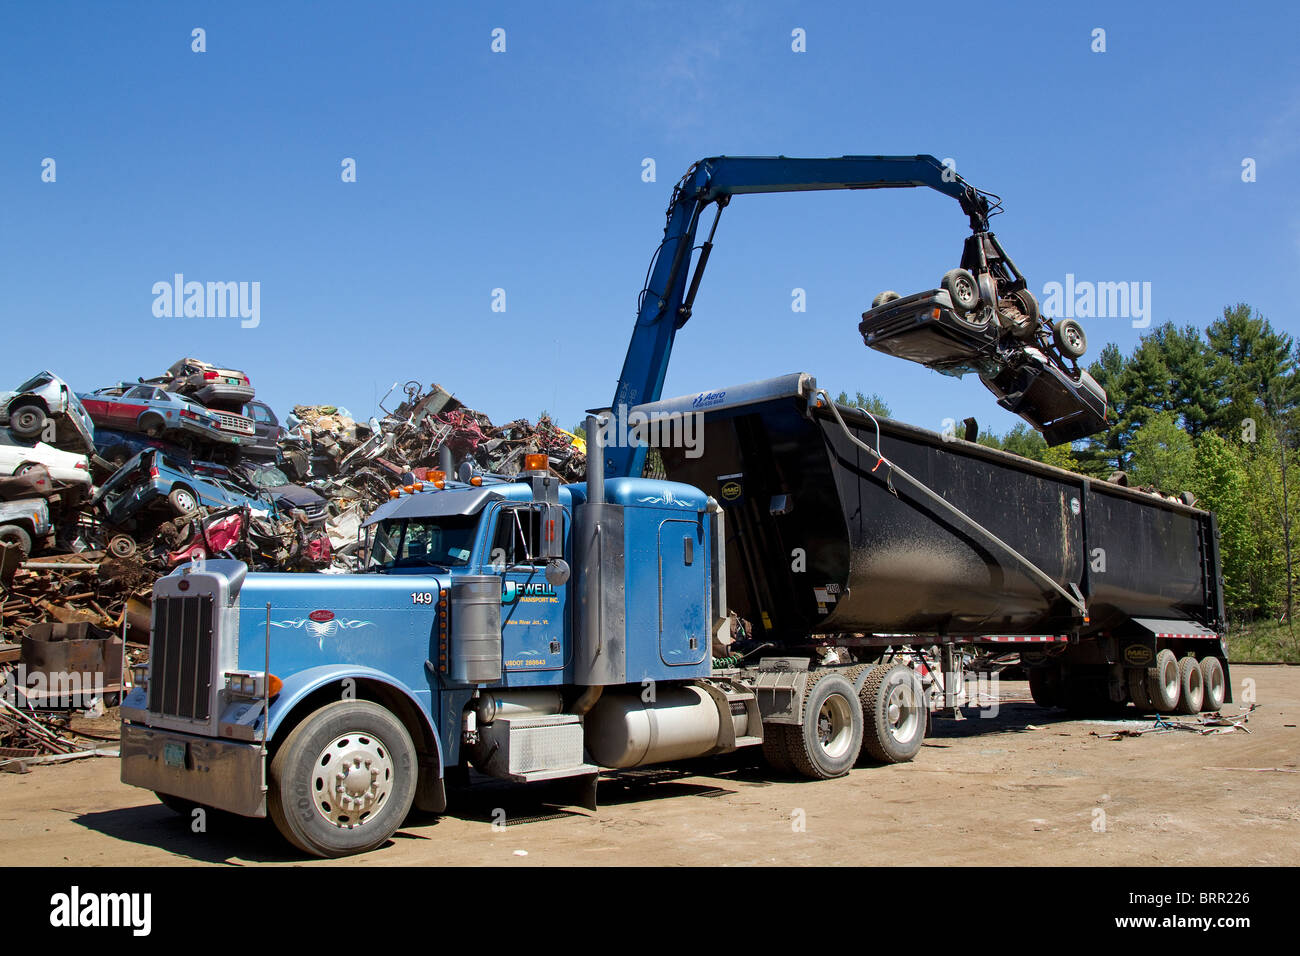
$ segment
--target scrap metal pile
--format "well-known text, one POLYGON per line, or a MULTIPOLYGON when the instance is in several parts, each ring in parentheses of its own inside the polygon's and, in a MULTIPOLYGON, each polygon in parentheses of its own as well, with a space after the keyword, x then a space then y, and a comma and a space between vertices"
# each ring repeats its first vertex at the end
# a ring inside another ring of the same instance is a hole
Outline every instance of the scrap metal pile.
POLYGON ((418 382, 405 384, 405 400, 385 416, 362 425, 334 406, 295 406, 290 420, 295 427, 280 441, 286 472, 330 501, 327 525, 334 554, 346 565, 357 544, 357 530, 363 517, 387 499, 393 488, 424 479, 430 470, 463 471, 509 476, 520 472, 527 454, 547 453, 551 470, 565 481, 583 480, 586 464, 585 443, 543 414, 535 424, 520 418, 496 427, 486 415, 467 407, 436 383, 425 390, 418 382))
MULTIPOLYGON (((398 487, 424 480, 430 470, 517 475, 527 454, 546 453, 553 472, 564 480, 581 480, 585 473, 585 443, 544 416, 535 423, 520 418, 498 426, 439 386, 407 382, 404 401, 381 417, 358 422, 339 406, 296 405, 283 426, 271 408, 256 400, 247 374, 184 358, 162 376, 77 393, 51 372, 40 373, 0 397, 0 692, 15 691, 30 713, 43 702, 23 693, 30 680, 18 680, 15 672, 39 673, 39 642, 64 640, 64 634, 45 635, 47 627, 80 628, 80 641, 58 645, 62 650, 112 641, 117 648, 114 684, 147 654, 153 582, 184 562, 217 557, 239 558, 255 570, 347 572, 357 566, 361 522, 398 487)), ((0 720, 0 750, 61 754, 58 743, 37 743, 41 731, 7 712, 0 720)), ((115 699, 110 687, 99 698, 115 699)))

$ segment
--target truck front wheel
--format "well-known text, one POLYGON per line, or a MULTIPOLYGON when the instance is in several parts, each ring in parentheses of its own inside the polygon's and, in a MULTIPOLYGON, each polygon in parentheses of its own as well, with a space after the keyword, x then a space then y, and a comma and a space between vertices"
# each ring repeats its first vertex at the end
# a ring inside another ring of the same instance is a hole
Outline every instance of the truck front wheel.
POLYGON ((312 713, 289 734, 270 764, 268 802, 270 814, 280 832, 299 849, 319 857, 336 857, 371 851, 386 842, 403 822, 414 800, 418 758, 406 727, 389 711, 369 701, 345 700, 332 703, 312 713))

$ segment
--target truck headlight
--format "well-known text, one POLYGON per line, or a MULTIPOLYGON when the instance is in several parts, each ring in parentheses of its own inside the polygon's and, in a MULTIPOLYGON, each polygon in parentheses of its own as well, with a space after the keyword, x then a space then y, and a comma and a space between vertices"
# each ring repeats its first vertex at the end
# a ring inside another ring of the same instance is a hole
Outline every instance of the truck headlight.
POLYGON ((226 690, 229 696, 256 700, 266 697, 273 698, 279 694, 283 682, 275 675, 266 675, 261 672, 227 672, 226 677, 226 690))

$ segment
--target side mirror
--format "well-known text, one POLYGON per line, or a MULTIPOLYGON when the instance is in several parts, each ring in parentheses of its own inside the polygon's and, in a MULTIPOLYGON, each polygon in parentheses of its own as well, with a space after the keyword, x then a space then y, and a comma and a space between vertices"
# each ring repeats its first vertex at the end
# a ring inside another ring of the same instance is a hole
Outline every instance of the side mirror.
POLYGON ((562 561, 564 553, 564 508, 558 504, 547 503, 541 506, 541 553, 537 556, 548 559, 548 564, 558 559, 562 561))
POLYGON ((547 582, 555 587, 563 586, 570 579, 571 569, 567 562, 561 558, 556 558, 549 561, 546 568, 545 575, 547 582))

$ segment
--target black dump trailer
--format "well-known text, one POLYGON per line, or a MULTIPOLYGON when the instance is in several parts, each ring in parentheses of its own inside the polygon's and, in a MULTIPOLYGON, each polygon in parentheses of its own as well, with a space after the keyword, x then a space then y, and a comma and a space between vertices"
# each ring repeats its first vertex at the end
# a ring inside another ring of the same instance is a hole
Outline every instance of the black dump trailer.
MULTIPOLYGON (((1038 703, 1101 712, 1133 703, 1146 712, 1216 710, 1230 695, 1217 529, 1214 515, 1187 504, 1037 463, 1008 453, 834 404, 811 376, 803 373, 639 406, 651 421, 702 415, 702 440, 659 442, 667 477, 692 484, 714 496, 725 514, 728 607, 753 624, 754 640, 787 655, 826 653, 833 646, 862 659, 885 648, 925 648, 941 657, 940 674, 954 674, 972 651, 1018 650, 1038 703)), ((955 681, 948 680, 942 701, 955 703, 955 681)), ((665 425, 650 434, 677 434, 665 425)))

